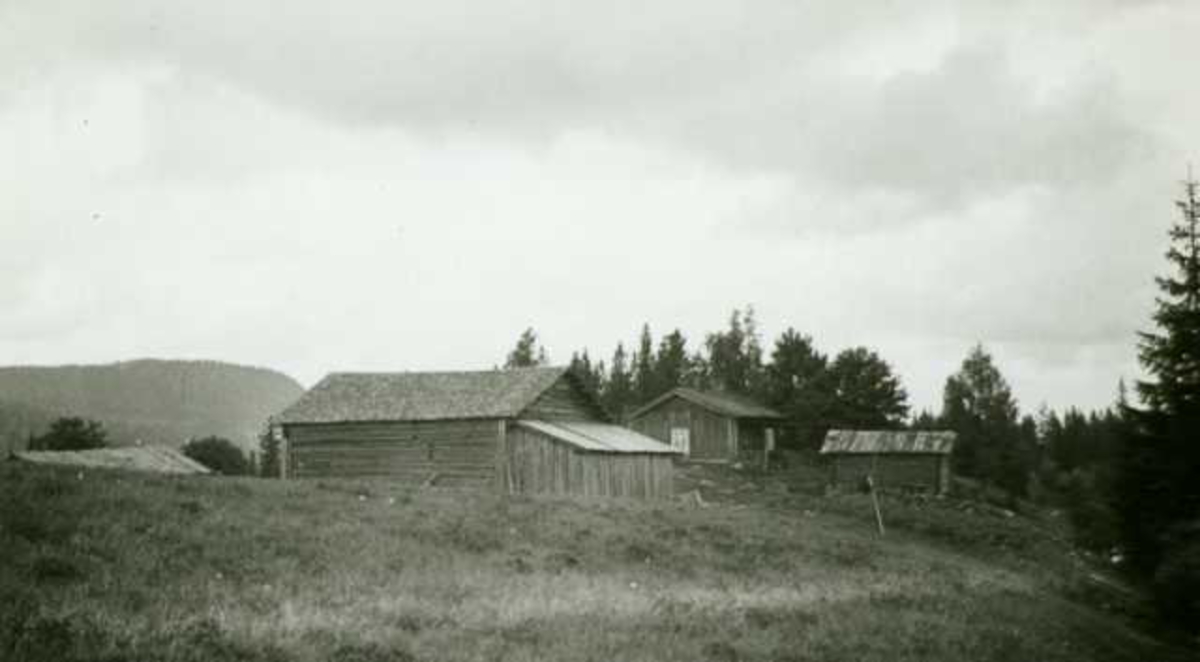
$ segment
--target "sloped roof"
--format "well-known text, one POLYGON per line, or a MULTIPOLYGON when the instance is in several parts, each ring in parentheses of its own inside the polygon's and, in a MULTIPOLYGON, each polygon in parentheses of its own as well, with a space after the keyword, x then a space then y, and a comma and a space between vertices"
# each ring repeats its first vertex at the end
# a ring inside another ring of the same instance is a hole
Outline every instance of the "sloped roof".
POLYGON ((870 454, 903 453, 926 454, 951 454, 957 435, 951 431, 859 430, 830 430, 827 434, 819 453, 870 454))
POLYGON ((175 449, 155 446, 109 448, 75 451, 23 451, 15 454, 18 459, 39 464, 64 465, 92 468, 102 468, 136 470, 173 474, 204 474, 211 473, 209 469, 175 449))
POLYGON ((686 400, 715 413, 736 418, 782 419, 783 417, 779 412, 759 404, 744 396, 721 391, 702 391, 685 387, 678 387, 656 398, 633 413, 630 418, 636 418, 654 409, 667 400, 676 397, 686 400))
POLYGON ((645 435, 618 425, 592 422, 526 420, 522 419, 518 424, 569 444, 585 451, 630 454, 675 454, 679 452, 671 447, 645 435))
POLYGON ((275 418, 277 423, 331 423, 361 421, 407 421, 494 418, 514 418, 568 371, 564 368, 523 368, 519 369, 461 372, 349 373, 333 373, 326 377, 275 418))

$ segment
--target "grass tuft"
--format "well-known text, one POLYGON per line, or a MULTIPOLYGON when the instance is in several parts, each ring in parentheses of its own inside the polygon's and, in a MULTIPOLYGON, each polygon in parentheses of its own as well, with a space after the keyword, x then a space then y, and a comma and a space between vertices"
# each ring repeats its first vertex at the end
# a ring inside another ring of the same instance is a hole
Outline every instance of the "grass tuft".
POLYGON ((39 584, 54 583, 63 583, 79 581, 85 577, 85 573, 72 561, 57 555, 41 555, 35 558, 30 569, 31 574, 35 582, 39 584))

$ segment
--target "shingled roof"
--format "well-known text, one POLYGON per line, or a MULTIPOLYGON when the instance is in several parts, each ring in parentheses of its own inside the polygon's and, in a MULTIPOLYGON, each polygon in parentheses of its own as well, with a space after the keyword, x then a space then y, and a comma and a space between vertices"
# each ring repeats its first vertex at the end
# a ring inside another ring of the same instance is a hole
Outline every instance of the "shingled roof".
POLYGON ((951 431, 859 430, 830 430, 827 434, 821 449, 820 454, 876 454, 899 453, 926 454, 951 454, 957 435, 951 431))
POLYGON ((274 419, 281 424, 313 423, 408 421, 495 418, 514 418, 568 372, 564 367, 552 368, 531 368, 465 372, 345 373, 334 373, 327 376, 274 419))
POLYGON ((784 417, 776 411, 761 405, 746 397, 731 393, 715 391, 704 391, 683 387, 678 387, 658 397, 635 411, 630 418, 636 418, 653 409, 671 398, 678 397, 715 413, 735 418, 780 419, 784 417))

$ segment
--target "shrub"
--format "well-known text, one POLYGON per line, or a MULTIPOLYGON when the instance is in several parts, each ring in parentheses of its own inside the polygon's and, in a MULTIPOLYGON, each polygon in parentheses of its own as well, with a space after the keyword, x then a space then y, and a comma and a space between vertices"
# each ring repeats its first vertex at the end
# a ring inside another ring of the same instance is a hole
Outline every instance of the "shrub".
POLYGON ((258 470, 259 475, 266 478, 276 478, 280 476, 281 463, 280 442, 275 436, 274 430, 269 428, 259 436, 259 442, 260 460, 258 470))
POLYGON ((242 451, 229 440, 218 437, 209 437, 190 441, 181 449, 184 454, 215 472, 225 475, 246 475, 251 473, 252 468, 248 459, 242 451))
POLYGON ((1107 498, 1107 494, 1099 484, 1094 472, 1089 470, 1077 469, 1063 477, 1063 502, 1073 529, 1075 541, 1084 548, 1095 551, 1107 551, 1118 544, 1119 536, 1117 516, 1107 498))
POLYGON ((31 440, 30 448, 35 450, 70 451, 102 448, 106 446, 107 434, 100 422, 76 417, 62 417, 52 423, 49 431, 45 434, 31 440))
POLYGON ((348 644, 338 647, 330 658, 330 662, 415 662, 416 657, 404 647, 387 647, 374 643, 365 643, 361 644, 348 644))
POLYGON ((33 576, 38 583, 62 583, 78 581, 84 578, 84 573, 70 560, 54 555, 47 556, 39 556, 34 562, 31 569, 33 576))
POLYGON ((1153 585, 1155 601, 1165 619, 1196 632, 1200 632, 1200 521, 1191 525, 1190 535, 1177 537, 1175 541, 1167 547, 1163 560, 1155 571, 1153 585))

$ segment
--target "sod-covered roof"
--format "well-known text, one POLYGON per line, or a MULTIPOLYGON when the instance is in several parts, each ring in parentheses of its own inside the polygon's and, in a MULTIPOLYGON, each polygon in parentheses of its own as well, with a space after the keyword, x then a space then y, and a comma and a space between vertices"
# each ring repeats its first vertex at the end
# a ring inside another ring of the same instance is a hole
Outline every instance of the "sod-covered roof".
POLYGON ((175 449, 156 446, 137 446, 71 451, 23 451, 15 454, 19 460, 40 464, 63 465, 91 468, 120 469, 175 474, 204 474, 211 473, 209 469, 175 449))
POLYGON ((828 431, 820 452, 822 454, 951 454, 957 435, 951 431, 862 430, 835 430, 828 431))
POLYGON ((736 394, 720 391, 704 391, 683 387, 678 387, 658 397, 634 412, 630 418, 637 418, 650 411, 667 401, 677 397, 717 414, 737 418, 768 419, 783 419, 782 415, 777 411, 761 405, 749 398, 736 394))
POLYGON ((276 417, 275 421, 281 424, 408 421, 496 418, 514 418, 567 373, 566 368, 522 368, 490 371, 376 373, 334 373, 327 376, 276 417))

